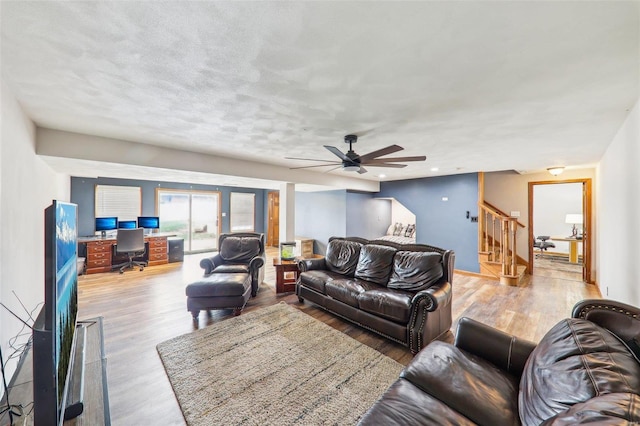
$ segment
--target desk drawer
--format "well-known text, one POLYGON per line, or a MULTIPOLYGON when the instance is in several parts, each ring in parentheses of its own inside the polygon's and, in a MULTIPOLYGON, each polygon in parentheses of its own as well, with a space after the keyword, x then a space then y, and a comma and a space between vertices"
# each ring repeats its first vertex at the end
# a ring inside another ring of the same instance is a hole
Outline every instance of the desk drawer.
POLYGON ((111 266, 111 259, 109 256, 108 258, 100 259, 95 259, 87 258, 87 269, 95 268, 100 267, 107 267, 111 266))
POLYGON ((87 254, 89 255, 94 253, 98 253, 111 252, 112 242, 109 242, 97 241, 95 242, 87 243, 87 254))
POLYGON ((167 244, 167 238, 165 237, 151 237, 146 240, 148 241, 150 246, 154 247, 155 246, 166 246, 167 244))
POLYGON ((150 244, 149 249, 149 255, 156 254, 162 254, 166 256, 168 251, 166 245, 165 246, 153 247, 152 248, 150 244))
POLYGON ((110 260, 112 255, 110 251, 102 251, 104 252, 99 252, 89 253, 87 256, 87 262, 90 263, 92 262, 101 260, 106 259, 110 260))

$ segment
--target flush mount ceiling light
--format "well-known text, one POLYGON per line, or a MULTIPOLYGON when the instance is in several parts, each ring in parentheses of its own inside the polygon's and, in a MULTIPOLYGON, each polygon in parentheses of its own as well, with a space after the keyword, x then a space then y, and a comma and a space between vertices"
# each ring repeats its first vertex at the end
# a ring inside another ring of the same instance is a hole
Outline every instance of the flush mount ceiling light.
POLYGON ((559 175, 564 171, 564 167, 560 166, 556 167, 552 167, 547 169, 547 170, 551 175, 555 176, 559 175))

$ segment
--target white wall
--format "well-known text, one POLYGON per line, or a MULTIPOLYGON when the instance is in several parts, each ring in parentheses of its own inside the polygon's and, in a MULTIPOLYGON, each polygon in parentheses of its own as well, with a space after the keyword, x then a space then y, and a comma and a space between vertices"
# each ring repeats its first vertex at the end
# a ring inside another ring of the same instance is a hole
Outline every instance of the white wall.
POLYGON ((639 103, 636 103, 602 158, 597 169, 596 190, 600 194, 597 206, 599 216, 597 256, 598 266, 597 278, 603 296, 640 307, 640 255, 638 251, 638 241, 640 241, 640 110, 639 103))
MULTIPOLYGON (((68 176, 57 174, 35 154, 35 125, 24 113, 6 84, 2 80, 0 94, 1 102, 0 185, 0 301, 23 318, 28 317, 15 296, 36 316, 44 297, 44 210, 54 198, 68 201, 70 196, 70 180, 68 176)), ((23 328, 22 324, 4 309, 0 306, 0 342, 5 363, 13 351, 8 344, 20 333, 15 345, 22 345, 30 338, 30 330, 23 328)), ((8 379, 13 375, 18 359, 11 359, 7 364, 8 379)))
POLYGON ((392 198, 391 203, 391 224, 401 223, 405 226, 411 224, 416 224, 416 215, 407 208, 400 202, 392 198))

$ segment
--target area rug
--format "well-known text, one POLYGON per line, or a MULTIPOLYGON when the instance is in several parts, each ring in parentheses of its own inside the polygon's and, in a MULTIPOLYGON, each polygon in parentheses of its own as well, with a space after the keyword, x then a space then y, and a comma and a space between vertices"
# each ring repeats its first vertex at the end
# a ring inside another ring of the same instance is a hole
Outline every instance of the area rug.
POLYGON ((390 358, 330 327, 293 307, 281 303, 235 317, 185 335, 158 344, 157 349, 188 425, 289 425, 354 424, 399 375, 403 366, 390 358))

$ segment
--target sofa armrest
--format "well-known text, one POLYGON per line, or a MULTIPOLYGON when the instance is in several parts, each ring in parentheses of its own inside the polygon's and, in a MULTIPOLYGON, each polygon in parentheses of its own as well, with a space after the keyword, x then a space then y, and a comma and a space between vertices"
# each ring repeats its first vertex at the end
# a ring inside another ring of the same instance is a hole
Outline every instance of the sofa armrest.
POLYGON ((301 273, 302 272, 313 270, 323 270, 327 269, 324 256, 323 258, 303 259, 298 261, 298 267, 301 273))
POLYGON ((218 266, 222 265, 223 261, 220 255, 218 254, 215 255, 211 257, 202 259, 200 262, 200 267, 204 269, 205 270, 204 274, 207 275, 211 274, 212 271, 218 266))
POLYGON ((452 295, 451 284, 447 282, 442 282, 429 287, 428 289, 422 290, 415 294, 412 300, 412 305, 419 303, 423 299, 427 299, 428 301, 426 308, 427 310, 432 312, 438 309, 439 305, 447 305, 451 303, 452 295))
POLYGON ((517 377, 521 376, 526 362, 530 354, 536 346, 536 343, 521 339, 469 318, 464 317, 459 320, 454 345, 459 348, 465 351, 482 358, 490 362, 499 368, 517 377))

